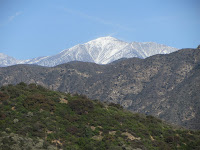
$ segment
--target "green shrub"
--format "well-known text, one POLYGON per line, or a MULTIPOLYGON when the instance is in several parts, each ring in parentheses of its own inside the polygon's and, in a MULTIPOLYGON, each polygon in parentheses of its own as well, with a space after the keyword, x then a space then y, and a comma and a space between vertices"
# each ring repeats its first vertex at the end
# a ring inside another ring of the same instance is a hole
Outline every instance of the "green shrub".
POLYGON ((74 135, 78 135, 80 131, 77 127, 73 126, 70 126, 66 128, 66 132, 71 134, 74 135))
POLYGON ((1 92, 0 93, 0 102, 3 101, 8 100, 9 99, 9 95, 5 93, 1 92))
POLYGON ((75 99, 77 100, 73 100, 69 101, 69 102, 68 104, 71 109, 75 112, 80 115, 89 113, 90 112, 94 109, 94 105, 92 101, 87 99, 75 99))
POLYGON ((120 104, 116 104, 111 102, 110 104, 109 102, 109 106, 115 107, 119 109, 123 109, 123 108, 120 104))
POLYGON ((31 109, 29 110, 36 109, 42 109, 52 111, 54 111, 55 107, 54 108, 55 102, 52 100, 48 100, 50 99, 46 98, 46 96, 42 94, 33 94, 35 95, 31 95, 26 98, 23 103, 23 106, 27 109, 31 109))

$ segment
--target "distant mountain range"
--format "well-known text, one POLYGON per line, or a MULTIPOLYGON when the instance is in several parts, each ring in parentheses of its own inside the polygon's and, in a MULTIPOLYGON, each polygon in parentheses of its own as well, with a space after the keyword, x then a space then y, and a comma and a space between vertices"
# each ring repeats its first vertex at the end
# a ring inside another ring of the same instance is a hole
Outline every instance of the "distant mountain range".
POLYGON ((200 59, 200 49, 183 49, 172 53, 164 55, 155 55, 144 59, 136 58, 122 59, 106 65, 99 65, 94 63, 82 62, 73 62, 56 66, 57 67, 46 67, 35 65, 18 65, 0 68, 0 86, 10 84, 16 84, 20 82, 40 84, 50 89, 66 92, 83 94, 93 99, 98 99, 102 101, 107 101, 121 104, 124 107, 134 112, 137 112, 155 116, 172 123, 193 129, 200 129, 200 59))
POLYGON ((122 41, 112 37, 108 36, 109 37, 101 37, 83 44, 79 44, 71 48, 64 50, 58 54, 52 56, 40 57, 32 59, 24 60, 18 60, 14 58, 1 53, 0 54, 0 66, 8 66, 18 64, 35 64, 43 66, 47 66, 50 67, 65 63, 72 61, 76 61, 91 62, 99 64, 107 64, 119 59, 124 58, 130 58, 135 57, 140 58, 144 58, 157 54, 167 54, 175 51, 179 49, 152 42, 132 42, 130 43, 122 41))

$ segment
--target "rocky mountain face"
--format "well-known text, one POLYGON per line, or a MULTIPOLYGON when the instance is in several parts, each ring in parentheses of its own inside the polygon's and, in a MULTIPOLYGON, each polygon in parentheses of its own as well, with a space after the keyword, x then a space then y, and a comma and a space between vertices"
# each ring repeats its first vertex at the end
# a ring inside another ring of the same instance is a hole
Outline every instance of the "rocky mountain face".
POLYGON ((107 101, 121 104, 124 107, 134 112, 138 112, 158 117, 172 123, 192 129, 200 129, 200 82, 200 49, 183 49, 167 55, 156 55, 143 59, 135 58, 123 59, 119 61, 105 65, 99 65, 94 63, 80 62, 73 62, 56 66, 51 68, 34 65, 19 65, 0 68, 0 85, 11 84, 16 84, 20 82, 33 83, 39 84, 51 89, 66 92, 84 94, 93 99, 98 99, 102 101, 107 101))
POLYGON ((133 43, 124 42, 112 37, 102 37, 88 42, 84 44, 80 44, 73 47, 65 50, 56 55, 53 56, 41 57, 28 60, 17 60, 13 58, 0 56, 0 60, 3 60, 0 66, 8 66, 16 64, 35 64, 43 66, 50 66, 48 67, 54 66, 72 61, 95 62, 93 63, 102 64, 107 64, 112 62, 121 58, 129 58, 133 57, 144 58, 157 54, 167 54, 175 51, 178 49, 171 47, 151 42, 131 42, 133 43), (7 63, 8 61, 10 62, 11 60, 11 63, 7 63))

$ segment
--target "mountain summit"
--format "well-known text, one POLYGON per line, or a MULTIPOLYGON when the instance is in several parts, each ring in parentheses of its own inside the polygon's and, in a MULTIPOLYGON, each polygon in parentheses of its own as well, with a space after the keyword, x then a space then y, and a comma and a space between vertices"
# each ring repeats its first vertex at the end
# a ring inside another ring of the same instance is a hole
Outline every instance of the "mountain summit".
POLYGON ((0 53, 0 66, 8 66, 13 65, 17 63, 17 60, 14 58, 9 56, 2 53, 0 53))
MULTIPOLYGON (((48 67, 54 66, 72 61, 95 62, 93 63, 102 64, 107 64, 112 62, 121 58, 129 58, 133 57, 144 58, 157 54, 167 54, 176 51, 177 49, 175 48, 152 42, 130 42, 132 43, 125 42, 109 36, 105 37, 101 37, 83 44, 79 44, 71 48, 64 50, 58 54, 52 56, 42 57, 32 59, 28 60, 23 60, 21 61, 12 59, 12 63, 1 63, 0 66, 7 66, 17 64, 36 64, 44 66, 50 66, 48 67)), ((6 57, 2 58, 0 54, 0 60, 3 59, 3 61, 1 62, 10 62, 9 57, 6 57)))

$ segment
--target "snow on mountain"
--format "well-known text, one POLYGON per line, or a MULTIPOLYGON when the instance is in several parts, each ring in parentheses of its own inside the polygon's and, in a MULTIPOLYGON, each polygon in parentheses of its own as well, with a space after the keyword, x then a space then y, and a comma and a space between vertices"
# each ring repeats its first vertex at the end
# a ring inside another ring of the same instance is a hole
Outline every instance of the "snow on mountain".
POLYGON ((6 60, 9 56, 6 57, 1 54, 0 57, 0 66, 6 66, 16 64, 23 64, 21 63, 30 64, 36 64, 44 66, 54 66, 72 61, 76 61, 93 62, 99 64, 107 64, 113 61, 117 60, 121 58, 126 58, 135 57, 144 58, 157 54, 167 54, 176 51, 177 49, 175 48, 152 42, 134 42, 130 43, 122 41, 112 37, 108 36, 109 37, 101 37, 83 44, 79 44, 71 48, 64 50, 58 54, 53 56, 41 57, 28 60, 16 60, 13 58, 9 58, 6 62, 6 60))
POLYGON ((17 64, 17 60, 14 58, 9 56, 2 53, 0 53, 0 67, 8 66, 17 64))
POLYGON ((88 52, 93 59, 95 63, 100 64, 106 64, 110 62, 110 58, 117 53, 124 49, 128 44, 128 43, 118 40, 112 37, 104 37, 93 40, 85 44, 84 45, 88 51, 88 52))
POLYGON ((137 51, 141 56, 143 58, 149 57, 153 55, 160 54, 167 54, 173 52, 177 50, 176 48, 171 47, 156 43, 152 42, 132 42, 131 44, 131 48, 137 51))

